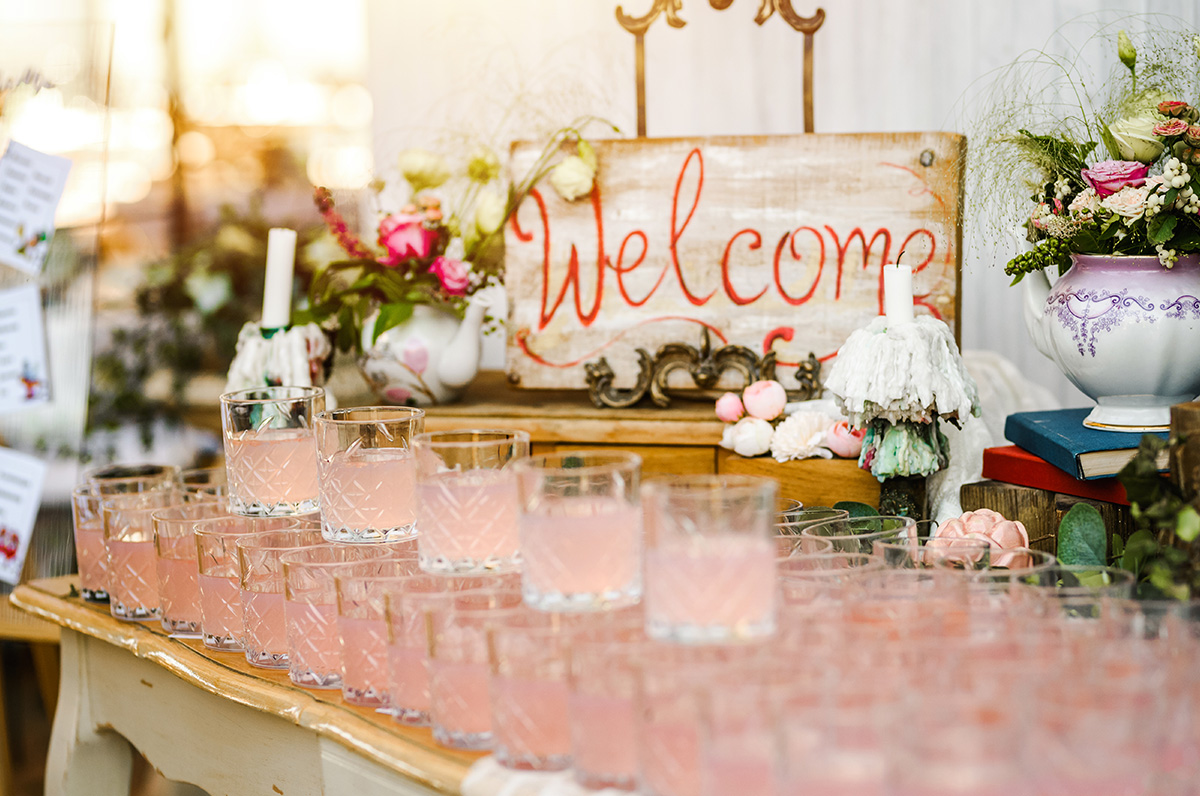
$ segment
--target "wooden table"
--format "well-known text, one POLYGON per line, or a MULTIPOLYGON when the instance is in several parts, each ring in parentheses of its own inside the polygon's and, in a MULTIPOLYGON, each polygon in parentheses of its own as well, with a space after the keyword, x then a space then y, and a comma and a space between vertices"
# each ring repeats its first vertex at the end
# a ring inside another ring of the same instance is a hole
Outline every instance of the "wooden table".
POLYGON ((157 623, 128 623, 111 618, 105 606, 94 606, 70 595, 77 592, 77 575, 30 582, 18 587, 10 597, 14 606, 61 626, 62 678, 46 770, 46 796, 127 796, 134 747, 169 779, 194 784, 216 796, 349 796, 457 794, 468 767, 481 755, 451 751, 434 744, 429 729, 400 727, 386 716, 342 702, 339 692, 305 690, 291 684, 286 673, 250 668, 241 654, 207 651, 198 639, 170 639, 157 623))

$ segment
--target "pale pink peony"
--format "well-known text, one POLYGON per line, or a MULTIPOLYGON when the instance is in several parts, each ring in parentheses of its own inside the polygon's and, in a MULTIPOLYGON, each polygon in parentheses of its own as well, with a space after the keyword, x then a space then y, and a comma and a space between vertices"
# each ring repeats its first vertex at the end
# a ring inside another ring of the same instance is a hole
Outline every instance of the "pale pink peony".
POLYGON ((379 262, 384 265, 395 265, 407 258, 424 258, 428 256, 437 235, 435 231, 424 226, 424 216, 416 213, 398 213, 387 216, 380 222, 379 229, 378 243, 386 249, 386 255, 380 258, 379 262))
POLYGON ((737 394, 731 392, 727 392, 718 398, 715 405, 715 413, 719 420, 726 423, 732 423, 736 422, 745 415, 745 409, 740 398, 737 394))
POLYGON ((786 391, 779 382, 772 380, 759 380, 746 387, 742 396, 742 401, 746 411, 752 417, 767 421, 774 420, 782 413, 787 402, 786 391))
POLYGON ((435 259, 428 271, 438 278, 445 292, 450 295, 462 295, 466 293, 470 283, 470 273, 466 264, 458 260, 443 256, 435 259))
POLYGON ((1122 217, 1133 219, 1141 217, 1145 211, 1149 188, 1144 185, 1140 187, 1127 187, 1101 200, 1101 206, 1122 217))
POLYGON ((1029 547, 1029 540, 1027 531, 1021 522, 1008 520, 998 513, 989 509, 980 509, 966 512, 958 518, 952 518, 940 524, 934 535, 941 538, 974 538, 988 541, 992 548, 992 566, 1010 567, 1017 554, 1004 554, 1004 550, 1029 547))
POLYGON ((1128 186, 1138 187, 1144 184, 1149 170, 1148 165, 1134 161, 1115 161, 1110 160, 1099 162, 1090 168, 1081 170, 1081 176, 1096 192, 1099 197, 1104 198, 1128 186))
POLYGON ((840 420, 833 423, 827 430, 824 437, 823 445, 839 457, 846 458, 857 458, 861 451, 863 439, 865 435, 865 429, 853 431, 849 428, 848 420, 840 420))

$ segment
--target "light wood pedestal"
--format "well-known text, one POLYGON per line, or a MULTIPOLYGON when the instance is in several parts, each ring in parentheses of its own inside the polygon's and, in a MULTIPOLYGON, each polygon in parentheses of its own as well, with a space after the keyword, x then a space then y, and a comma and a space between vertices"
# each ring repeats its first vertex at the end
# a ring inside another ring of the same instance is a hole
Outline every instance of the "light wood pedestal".
POLYGON ((338 691, 312 691, 293 686, 285 673, 251 668, 240 653, 222 653, 204 649, 199 639, 170 639, 157 623, 128 623, 111 618, 105 606, 94 606, 69 595, 77 586, 77 575, 24 583, 11 594, 14 606, 61 626, 62 679, 46 771, 46 796, 127 796, 133 747, 169 779, 194 784, 217 796, 358 796, 458 794, 463 777, 478 754, 449 751, 435 744, 428 729, 401 727, 384 715, 343 703, 338 691))

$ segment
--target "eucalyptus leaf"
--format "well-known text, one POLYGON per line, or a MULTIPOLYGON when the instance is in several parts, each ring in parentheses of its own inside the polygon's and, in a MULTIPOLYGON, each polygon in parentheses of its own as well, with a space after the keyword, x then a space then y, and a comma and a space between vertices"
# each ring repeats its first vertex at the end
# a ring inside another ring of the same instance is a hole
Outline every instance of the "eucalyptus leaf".
POLYGON ((1104 565, 1106 560, 1106 543, 1107 535, 1103 519, 1095 507, 1086 503, 1076 503, 1064 516, 1058 528, 1058 554, 1062 563, 1070 565, 1104 565))

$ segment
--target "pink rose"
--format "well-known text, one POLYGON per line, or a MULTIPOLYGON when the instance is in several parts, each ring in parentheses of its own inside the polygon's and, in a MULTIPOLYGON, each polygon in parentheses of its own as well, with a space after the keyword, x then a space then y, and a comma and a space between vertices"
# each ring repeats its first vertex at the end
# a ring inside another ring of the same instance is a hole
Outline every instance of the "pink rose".
POLYGON ((1180 135, 1187 131, 1188 127, 1187 122, 1181 119, 1171 119, 1155 125, 1153 129, 1154 134, 1160 136, 1167 137, 1180 135))
POLYGON ((715 405, 715 413, 719 420, 726 423, 732 423, 736 422, 745 415, 745 409, 740 398, 737 394, 731 392, 727 392, 718 398, 715 405))
POLYGON ((742 399, 746 412, 752 417, 767 421, 773 420, 781 414, 787 402, 786 391, 779 382, 772 380, 759 380, 746 387, 743 393, 742 399))
POLYGON ((942 523, 933 536, 951 538, 976 538, 989 542, 992 548, 992 565, 1002 567, 1011 566, 1018 554, 1006 554, 1001 551, 1017 548, 1027 548, 1029 544, 1028 533, 1022 523, 1008 520, 998 513, 987 508, 966 512, 958 518, 953 518, 942 523))
POLYGON ((1165 101, 1158 104, 1157 109, 1162 115, 1170 117, 1181 117, 1186 115, 1190 107, 1188 103, 1183 101, 1165 101))
POLYGON ((442 256, 435 259, 428 271, 437 277, 446 293, 450 295, 464 295, 469 285, 469 271, 465 263, 446 257, 442 256))
POLYGON ((1081 169, 1081 176, 1096 192, 1099 197, 1106 197, 1128 186, 1138 187, 1144 184, 1149 170, 1149 165, 1131 161, 1109 161, 1101 161, 1089 169, 1081 169))
POLYGON ((386 255, 378 260, 383 265, 395 265, 405 258, 424 258, 428 256, 437 235, 436 231, 423 226, 424 216, 417 214, 398 213, 387 216, 380 222, 378 241, 386 250, 386 255))
POLYGON ((865 429, 854 431, 850 429, 847 420, 841 420, 833 423, 825 433, 823 445, 839 457, 846 458, 857 458, 861 451, 863 439, 865 435, 865 429))

